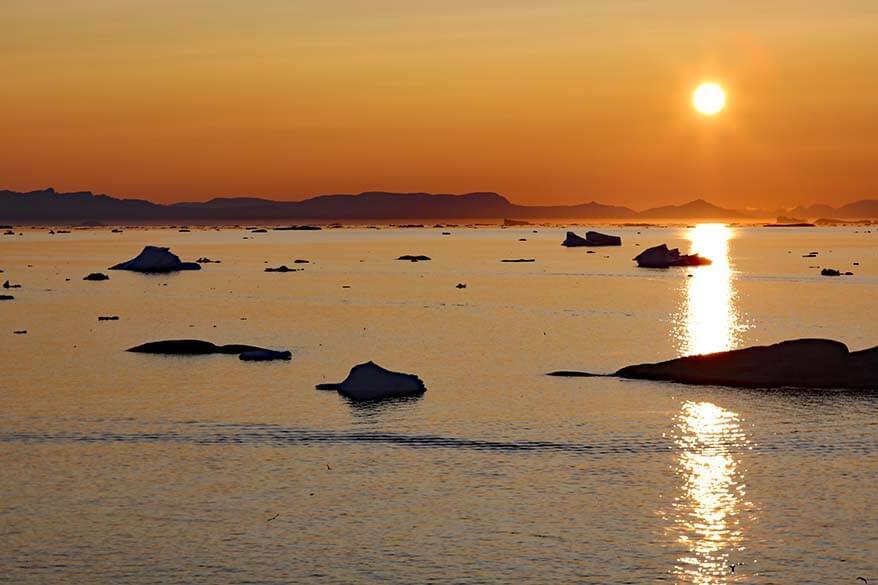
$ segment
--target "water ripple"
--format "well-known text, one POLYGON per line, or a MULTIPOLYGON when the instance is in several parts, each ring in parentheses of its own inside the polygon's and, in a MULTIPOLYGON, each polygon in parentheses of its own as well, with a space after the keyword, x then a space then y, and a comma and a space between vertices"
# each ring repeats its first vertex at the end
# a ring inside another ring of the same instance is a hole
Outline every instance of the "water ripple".
MULTIPOLYGON (((186 428, 147 432, 81 431, 47 432, 27 431, 0 431, 0 442, 33 444, 46 443, 181 443, 209 445, 272 446, 276 447, 333 444, 371 445, 410 448, 460 449, 481 452, 519 453, 564 453, 595 456, 610 455, 667 453, 679 448, 672 439, 664 437, 654 438, 628 435, 609 437, 603 440, 580 442, 533 440, 496 440, 421 434, 308 429, 261 425, 194 423, 186 428)), ((719 448, 728 453, 794 451, 803 453, 822 454, 832 453, 871 454, 878 452, 878 440, 862 438, 837 439, 827 443, 795 436, 773 436, 767 442, 743 444, 730 440, 728 444, 719 448)))

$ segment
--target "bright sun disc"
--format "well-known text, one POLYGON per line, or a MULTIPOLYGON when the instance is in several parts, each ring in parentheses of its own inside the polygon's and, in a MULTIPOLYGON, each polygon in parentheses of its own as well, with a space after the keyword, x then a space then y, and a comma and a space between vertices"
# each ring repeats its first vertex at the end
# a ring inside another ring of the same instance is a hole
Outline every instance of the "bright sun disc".
POLYGON ((715 83, 710 82, 699 85, 692 94, 692 103, 695 109, 703 115, 712 116, 718 113, 724 108, 726 101, 726 97, 725 92, 721 86, 715 83))

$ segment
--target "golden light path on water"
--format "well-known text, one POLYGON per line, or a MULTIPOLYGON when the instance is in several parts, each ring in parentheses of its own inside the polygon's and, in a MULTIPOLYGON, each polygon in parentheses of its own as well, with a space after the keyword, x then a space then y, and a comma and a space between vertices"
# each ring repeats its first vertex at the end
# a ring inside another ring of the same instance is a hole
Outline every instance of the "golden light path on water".
MULTIPOLYGON (((678 451, 674 469, 681 482, 668 523, 677 541, 687 552, 678 559, 676 571, 679 582, 703 585, 730 582, 742 575, 732 573, 730 564, 737 562, 743 549, 740 511, 749 506, 744 503, 745 490, 736 455, 748 445, 737 414, 712 403, 685 401, 675 420, 674 438, 678 451)), ((673 333, 680 353, 684 355, 702 354, 733 349, 738 346, 743 325, 737 308, 732 266, 730 260, 729 242, 734 238, 734 230, 723 224, 699 224, 685 232, 692 251, 712 260, 712 265, 691 268, 685 280, 683 297, 673 333)))
POLYGON ((679 453, 676 463, 676 472, 681 481, 680 491, 674 501, 670 527, 678 543, 688 551, 678 559, 676 571, 679 582, 703 585, 732 582, 744 572, 733 573, 730 565, 740 561, 743 554, 741 513, 750 506, 745 503, 745 488, 736 455, 748 445, 737 414, 711 403, 687 401, 683 404, 674 428, 674 437, 679 453))
POLYGON ((713 261, 711 265, 692 268, 686 281, 686 293, 681 312, 678 316, 674 334, 680 353, 686 355, 710 353, 736 348, 741 327, 735 302, 736 298, 729 256, 729 242, 734 236, 734 230, 723 224, 700 224, 688 230, 686 237, 691 241, 691 250, 713 261))

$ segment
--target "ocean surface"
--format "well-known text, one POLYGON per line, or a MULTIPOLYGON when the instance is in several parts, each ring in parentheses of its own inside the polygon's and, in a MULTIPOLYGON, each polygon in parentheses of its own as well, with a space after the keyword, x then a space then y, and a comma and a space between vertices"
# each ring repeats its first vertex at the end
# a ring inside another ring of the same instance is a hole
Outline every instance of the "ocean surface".
POLYGON ((835 338, 858 350, 878 343, 878 230, 866 228, 746 228, 702 225, 665 228, 605 227, 624 238, 621 248, 565 249, 563 227, 380 229, 250 232, 243 229, 173 229, 79 230, 51 236, 45 228, 0 238, 0 277, 22 285, 0 309, 0 583, 168 584, 235 583, 538 583, 853 584, 878 576, 878 394, 699 387, 608 378, 564 379, 543 375, 559 368, 608 373, 629 364, 803 337, 835 338), (429 390, 420 398, 361 406, 313 386, 343 379, 352 365, 369 360, 422 377, 429 390), (192 338, 292 349, 291 362, 245 363, 233 356, 167 357, 124 352, 143 341, 192 338), (144 244, 168 245, 186 261, 205 256, 222 261, 198 271, 156 277, 105 269, 138 254, 144 244), (713 258, 709 268, 639 270, 631 260, 641 249, 663 242, 713 258), (302 272, 278 274, 263 269, 308 258, 302 272), (823 266, 855 272, 841 279, 818 276, 823 266), (427 254, 432 261, 413 263, 395 260, 401 254, 427 254), (111 275, 107 282, 81 281, 95 270, 111 275), (535 258, 534 263, 500 263, 514 258, 535 258), (98 321, 99 315, 119 315, 119 321, 98 321))

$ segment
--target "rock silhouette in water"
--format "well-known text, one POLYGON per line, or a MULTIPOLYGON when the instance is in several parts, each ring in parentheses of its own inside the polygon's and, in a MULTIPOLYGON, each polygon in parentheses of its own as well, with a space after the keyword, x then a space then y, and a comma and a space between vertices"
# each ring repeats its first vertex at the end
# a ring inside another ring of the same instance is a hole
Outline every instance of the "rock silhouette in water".
POLYGON ((634 259, 640 267, 651 268, 664 268, 684 266, 693 266, 710 265, 712 261, 697 254, 687 255, 681 254, 677 248, 673 249, 669 249, 665 244, 649 248, 638 255, 634 259))
POLYGON ((239 359, 245 361, 262 361, 285 360, 290 360, 292 356, 291 351, 279 351, 264 349, 256 350, 246 351, 239 354, 239 359))
POLYGON ((260 347, 240 344, 218 345, 202 340, 183 339, 181 340, 167 340, 150 342, 130 348, 125 351, 140 353, 171 355, 200 355, 221 354, 238 355, 251 352, 260 352, 283 353, 260 347))
POLYGON ((290 268, 286 265, 282 265, 274 268, 268 267, 263 270, 266 272, 277 272, 281 273, 296 272, 303 270, 304 269, 298 269, 290 268))
POLYGON ((83 278, 84 281, 102 281, 109 280, 109 276, 102 273, 91 273, 84 277, 83 278))
POLYGON ((420 395, 427 391, 422 379, 415 375, 390 371, 370 361, 365 363, 354 366, 344 381, 337 384, 321 384, 316 387, 322 390, 334 390, 354 401, 372 401, 385 399, 420 395))
POLYGON ((520 258, 516 259, 502 259, 501 262, 506 263, 528 263, 535 262, 535 259, 531 258, 520 258))
POLYGON ((115 321, 119 320, 119 316, 98 316, 98 321, 115 321))
POLYGON ((878 390, 878 347, 851 353, 842 342, 824 339, 800 339, 781 342, 777 344, 675 359, 658 363, 633 365, 623 368, 615 374, 620 377, 684 383, 688 384, 775 388, 782 387, 854 389, 878 390))
POLYGON ((9 280, 5 280, 2 286, 5 289, 21 288, 22 284, 14 284, 9 281, 9 280))
POLYGON ((586 372, 578 371, 560 370, 558 371, 549 372, 547 375, 551 376, 560 377, 601 377, 604 375, 586 372))
POLYGON ((126 270, 144 273, 167 273, 186 270, 200 270, 201 266, 195 262, 182 262, 178 256, 170 252, 168 247, 146 246, 138 256, 128 261, 120 263, 109 268, 111 270, 126 270))
POLYGON ((12 295, 0 294, 0 301, 3 301, 14 300, 15 297, 12 295))
POLYGON ((423 255, 403 255, 399 257, 398 256, 397 260, 402 260, 414 262, 423 261, 430 261, 431 259, 430 257, 423 255))
POLYGON ((562 246, 570 247, 593 246, 621 246, 622 242, 620 236, 609 235, 594 231, 587 231, 585 239, 571 231, 567 231, 565 240, 562 242, 562 246))
POLYGON ((823 276, 851 276, 854 274, 850 271, 846 272, 842 272, 836 269, 828 268, 823 268, 820 273, 823 276))

